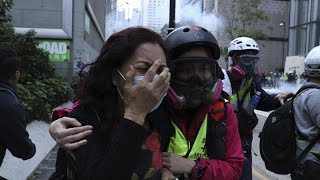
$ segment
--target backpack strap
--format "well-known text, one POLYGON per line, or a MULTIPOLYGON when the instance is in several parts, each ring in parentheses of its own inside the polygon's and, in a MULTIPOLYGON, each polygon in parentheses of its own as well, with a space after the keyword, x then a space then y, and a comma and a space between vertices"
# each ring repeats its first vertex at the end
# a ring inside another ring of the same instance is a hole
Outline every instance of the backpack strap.
POLYGON ((216 159, 224 159, 225 157, 226 145, 225 146, 226 132, 226 117, 227 111, 226 104, 225 100, 221 98, 215 103, 208 114, 208 120, 207 133, 206 144, 207 154, 209 158, 216 159))
POLYGON ((307 148, 303 150, 303 151, 298 157, 296 161, 297 164, 302 160, 313 147, 320 139, 320 132, 315 138, 311 140, 310 144, 307 146, 307 148))
POLYGON ((251 92, 251 93, 255 91, 256 88, 254 83, 254 79, 253 78, 249 87, 248 87, 243 95, 242 99, 240 101, 239 96, 239 94, 237 90, 236 92, 237 96, 237 100, 238 108, 241 107, 242 107, 244 101, 248 93, 251 92))
POLYGON ((308 84, 310 85, 305 85, 301 87, 300 88, 296 93, 294 97, 295 98, 297 96, 303 91, 307 89, 312 89, 313 88, 320 89, 320 86, 312 84, 308 84))
POLYGON ((19 103, 17 96, 10 90, 6 88, 0 87, 0 91, 6 91, 10 93, 8 94, 11 94, 14 98, 17 103, 19 103))

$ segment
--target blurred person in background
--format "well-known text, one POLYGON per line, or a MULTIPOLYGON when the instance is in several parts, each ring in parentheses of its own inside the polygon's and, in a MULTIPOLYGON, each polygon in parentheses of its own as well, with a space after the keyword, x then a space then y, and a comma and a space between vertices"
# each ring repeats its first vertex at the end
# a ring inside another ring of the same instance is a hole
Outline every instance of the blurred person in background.
POLYGON ((20 104, 16 88, 17 83, 20 77, 20 67, 21 61, 13 50, 6 48, 0 48, 0 116, 1 114, 0 123, 0 165, 1 165, 5 155, 7 148, 13 156, 26 160, 32 158, 36 152, 36 148, 34 144, 29 137, 29 135, 26 129, 26 112, 22 105, 20 104))
MULTIPOLYGON (((297 147, 297 158, 303 150, 307 147, 311 140, 315 139, 319 135, 320 131, 320 112, 319 107, 320 89, 312 88, 308 88, 300 93, 294 100, 293 104, 294 110, 294 116, 296 127, 299 133, 296 141, 297 147)), ((291 175, 292 179, 297 180, 302 180, 306 179, 311 180, 316 180, 320 178, 320 142, 318 141, 313 147, 307 155, 303 159, 298 166, 298 173, 294 173, 291 175)), ((306 57, 305 62, 305 73, 309 81, 302 85, 312 85, 320 88, 320 46, 317 46, 310 51, 306 57)))
POLYGON ((254 39, 247 37, 240 37, 231 41, 228 50, 228 55, 232 60, 232 65, 227 71, 223 70, 225 79, 223 81, 225 96, 224 97, 228 99, 232 105, 237 116, 239 127, 239 131, 242 143, 242 147, 244 152, 245 158, 242 175, 240 179, 245 180, 252 180, 252 142, 253 136, 252 131, 258 123, 258 119, 253 110, 256 109, 267 111, 273 110, 281 106, 284 102, 284 100, 292 96, 292 93, 278 94, 269 94, 263 90, 259 82, 256 78, 256 66, 259 60, 259 46, 254 39), (253 102, 252 99, 256 99, 253 102))

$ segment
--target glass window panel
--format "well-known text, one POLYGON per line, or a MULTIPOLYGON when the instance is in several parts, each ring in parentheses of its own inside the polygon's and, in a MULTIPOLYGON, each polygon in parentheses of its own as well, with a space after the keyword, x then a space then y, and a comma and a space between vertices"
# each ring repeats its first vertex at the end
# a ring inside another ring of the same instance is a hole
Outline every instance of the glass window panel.
POLYGON ((298 18, 299 16, 298 24, 302 24, 307 23, 308 17, 308 2, 307 0, 303 0, 299 2, 299 13, 298 18))
POLYGON ((290 27, 295 26, 297 25, 297 21, 298 13, 299 12, 298 9, 298 0, 295 0, 291 1, 291 6, 290 21, 290 27))
POLYGON ((316 43, 316 23, 311 23, 313 24, 309 24, 309 39, 307 52, 309 52, 312 48, 316 46, 315 41, 316 43))
POLYGON ((305 55, 306 51, 306 46, 307 30, 307 25, 303 25, 299 27, 299 32, 298 37, 299 39, 297 43, 298 49, 298 55, 305 55))
POLYGON ((296 42, 297 36, 297 32, 296 27, 294 28, 290 28, 289 39, 290 44, 289 42, 289 44, 288 55, 291 56, 295 55, 297 54, 296 49, 297 40, 296 42))
POLYGON ((312 0, 309 2, 311 2, 310 17, 310 21, 315 21, 317 18, 317 13, 319 13, 317 9, 318 9, 318 0, 312 0))

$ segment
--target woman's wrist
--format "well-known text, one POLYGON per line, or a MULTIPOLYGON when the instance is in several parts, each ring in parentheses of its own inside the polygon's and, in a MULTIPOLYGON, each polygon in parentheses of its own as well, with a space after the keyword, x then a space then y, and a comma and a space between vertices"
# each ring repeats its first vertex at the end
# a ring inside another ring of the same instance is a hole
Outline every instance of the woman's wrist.
POLYGON ((132 121, 142 126, 143 126, 143 123, 144 125, 146 115, 141 114, 141 113, 125 112, 124 114, 124 118, 132 121))

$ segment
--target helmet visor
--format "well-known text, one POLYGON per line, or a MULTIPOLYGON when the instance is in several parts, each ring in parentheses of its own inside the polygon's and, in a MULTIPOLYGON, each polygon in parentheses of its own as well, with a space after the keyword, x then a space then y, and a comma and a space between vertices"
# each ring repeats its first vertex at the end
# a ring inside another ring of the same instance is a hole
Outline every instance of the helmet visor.
POLYGON ((184 58, 173 60, 169 65, 170 71, 172 75, 171 77, 173 81, 187 82, 191 81, 193 77, 197 76, 201 78, 202 79, 212 79, 210 78, 216 79, 216 61, 210 58, 202 57, 192 57, 188 58, 184 58))
POLYGON ((240 55, 240 62, 241 64, 246 66, 250 65, 254 65, 254 66, 258 63, 259 59, 260 58, 256 55, 242 54, 244 55, 240 55))

